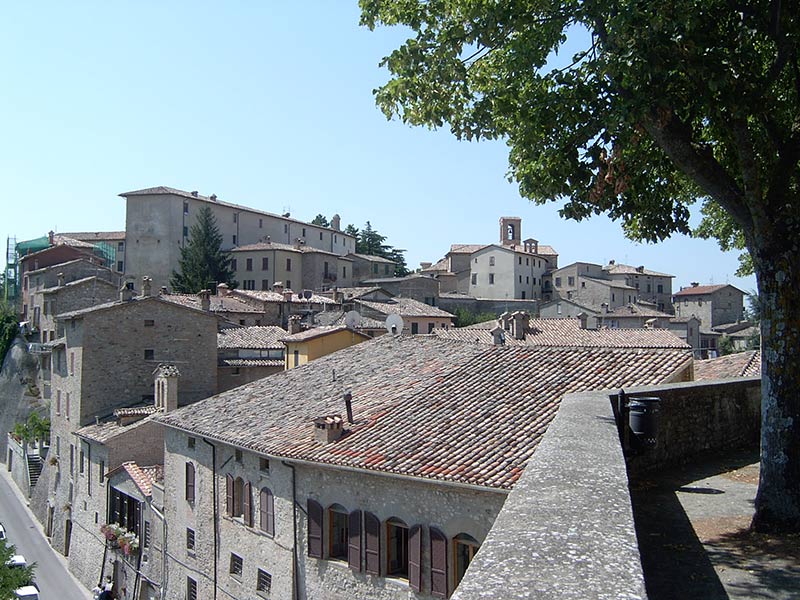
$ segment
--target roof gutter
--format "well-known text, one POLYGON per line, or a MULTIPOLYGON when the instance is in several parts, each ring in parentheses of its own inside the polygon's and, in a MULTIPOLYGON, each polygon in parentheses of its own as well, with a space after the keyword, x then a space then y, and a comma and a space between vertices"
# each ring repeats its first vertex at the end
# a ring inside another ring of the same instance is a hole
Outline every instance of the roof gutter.
POLYGON ((480 485, 429 478, 420 477, 377 470, 367 469, 317 461, 295 458, 282 455, 265 453, 254 449, 201 431, 197 431, 171 424, 158 421, 163 425, 177 430, 192 436, 200 436, 268 458, 304 466, 319 468, 327 468, 364 475, 365 473, 409 482, 424 483, 430 483, 458 489, 493 493, 508 495, 511 490, 480 485))

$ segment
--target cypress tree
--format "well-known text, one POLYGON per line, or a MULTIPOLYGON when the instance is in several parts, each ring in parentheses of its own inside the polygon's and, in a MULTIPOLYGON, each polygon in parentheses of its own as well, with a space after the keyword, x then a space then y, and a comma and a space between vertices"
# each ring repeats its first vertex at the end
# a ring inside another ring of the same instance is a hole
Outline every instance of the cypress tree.
POLYGON ((179 264, 179 271, 174 271, 170 281, 173 291, 184 293, 196 293, 204 289, 214 289, 216 284, 224 282, 231 287, 235 287, 234 275, 231 265, 231 254, 221 249, 223 237, 218 228, 215 217, 209 206, 204 206, 199 211, 196 222, 192 225, 188 241, 181 249, 181 256, 179 264))

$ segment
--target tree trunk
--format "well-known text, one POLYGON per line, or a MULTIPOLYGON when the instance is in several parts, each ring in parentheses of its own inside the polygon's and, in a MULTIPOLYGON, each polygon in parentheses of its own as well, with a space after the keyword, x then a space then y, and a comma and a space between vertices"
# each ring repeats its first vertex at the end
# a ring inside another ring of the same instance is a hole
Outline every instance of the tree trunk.
POLYGON ((789 224, 778 219, 766 243, 756 243, 758 250, 752 253, 759 287, 759 299, 761 311, 761 337, 762 368, 761 469, 752 528, 764 532, 800 532, 800 250, 797 246, 800 235, 789 224))

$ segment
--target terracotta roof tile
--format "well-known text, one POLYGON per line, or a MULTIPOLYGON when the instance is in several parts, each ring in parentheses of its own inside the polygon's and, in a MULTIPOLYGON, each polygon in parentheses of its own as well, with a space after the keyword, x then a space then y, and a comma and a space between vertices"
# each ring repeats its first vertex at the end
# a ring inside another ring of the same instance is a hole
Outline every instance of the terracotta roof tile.
POLYGON ((759 351, 753 350, 719 357, 714 359, 696 360, 694 364, 695 380, 709 380, 761 376, 761 356, 759 351))
MULTIPOLYGON (((234 297, 228 296, 210 295, 210 311, 214 313, 224 313, 228 312, 241 313, 260 313, 262 311, 234 297)), ((158 298, 177 304, 197 309, 201 309, 201 302, 199 296, 192 294, 161 294, 158 298)))
POLYGON ((512 488, 557 410, 562 395, 573 392, 663 383, 691 364, 691 352, 680 349, 658 349, 503 347, 459 343, 428 336, 384 336, 321 358, 300 367, 230 390, 185 408, 157 417, 164 424, 266 455, 504 489, 512 488), (325 445, 314 440, 313 425, 314 418, 344 413, 343 393, 351 392, 355 424, 345 423, 345 434, 336 441, 325 445))
POLYGON ((454 315, 441 309, 407 297, 394 297, 387 301, 372 301, 360 299, 355 300, 356 306, 361 305, 383 315, 398 314, 402 317, 425 317, 448 318, 454 318, 454 315))
MULTIPOLYGON (((343 325, 325 326, 316 327, 293 334, 284 336, 281 341, 288 343, 300 342, 331 334, 349 330, 347 326, 342 324, 343 325)), ((354 330, 350 330, 353 334, 365 338, 369 337, 354 330)))
POLYGON ((281 339, 287 335, 287 331, 281 327, 273 326, 251 326, 247 327, 234 327, 224 329, 218 333, 217 340, 217 345, 219 349, 257 349, 284 348, 281 339))
POLYGON ((672 295, 674 296, 681 296, 702 295, 709 294, 729 286, 729 284, 720 284, 716 285, 702 285, 685 287, 672 295))

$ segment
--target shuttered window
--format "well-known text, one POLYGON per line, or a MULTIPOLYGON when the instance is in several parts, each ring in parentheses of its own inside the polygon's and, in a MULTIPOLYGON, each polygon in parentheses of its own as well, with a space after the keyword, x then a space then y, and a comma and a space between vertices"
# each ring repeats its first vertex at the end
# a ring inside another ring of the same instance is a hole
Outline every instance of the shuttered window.
POLYGON ((307 502, 308 524, 308 556, 316 558, 322 558, 323 551, 322 538, 323 512, 322 506, 317 502, 309 498, 307 502))
POLYGON ((274 498, 272 492, 267 488, 262 488, 260 492, 260 529, 270 535, 274 535, 274 498))
POLYGON ((361 510, 355 510, 350 513, 348 519, 348 563, 351 569, 357 572, 362 571, 361 554, 362 541, 361 528, 361 510))
POLYGON ((439 530, 435 528, 430 528, 431 582, 431 595, 440 598, 447 598, 447 540, 445 535, 439 530))
POLYGON ((252 496, 252 490, 250 482, 247 482, 243 487, 243 518, 245 525, 252 527, 253 523, 252 496))
POLYGON ((195 469, 193 463, 187 461, 185 468, 185 499, 189 502, 195 502, 195 469))
POLYGON ((233 516, 234 504, 234 479, 232 475, 228 474, 226 477, 226 516, 233 516))
POLYGON ((380 521, 376 516, 368 512, 364 512, 365 553, 365 569, 368 574, 380 575, 380 521))
POLYGON ((415 525, 409 530, 408 537, 408 575, 410 588, 417 592, 421 592, 422 580, 421 558, 422 552, 422 529, 420 525, 415 525))

